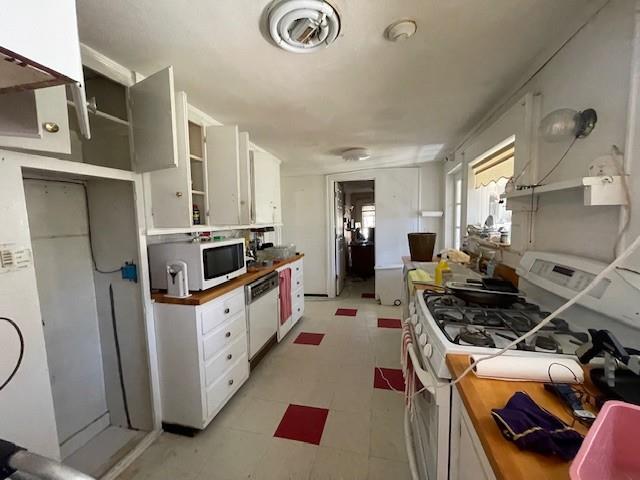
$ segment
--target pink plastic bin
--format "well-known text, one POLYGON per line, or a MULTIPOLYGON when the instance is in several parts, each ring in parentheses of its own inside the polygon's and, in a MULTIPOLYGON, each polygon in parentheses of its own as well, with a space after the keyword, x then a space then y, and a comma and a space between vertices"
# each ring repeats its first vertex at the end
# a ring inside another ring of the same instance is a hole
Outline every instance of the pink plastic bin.
POLYGON ((640 451, 639 447, 640 423, 640 406, 634 405, 619 401, 610 401, 605 403, 588 433, 579 451, 570 468, 570 479, 575 480, 624 480, 640 479, 640 451))

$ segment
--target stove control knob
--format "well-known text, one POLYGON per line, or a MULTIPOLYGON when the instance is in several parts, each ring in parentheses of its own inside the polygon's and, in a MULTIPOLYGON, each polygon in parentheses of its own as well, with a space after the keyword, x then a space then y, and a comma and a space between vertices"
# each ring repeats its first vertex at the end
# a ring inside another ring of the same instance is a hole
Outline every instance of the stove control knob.
POLYGON ((419 337, 418 341, 421 346, 425 346, 427 343, 427 337, 425 333, 422 333, 419 337))
POLYGON ((418 323, 418 317, 415 313, 411 315, 411 322, 413 325, 417 325, 418 323))
POLYGON ((433 349, 431 344, 426 344, 425 346, 424 344, 423 351, 424 355, 426 358, 430 358, 433 352, 433 349))
POLYGON ((416 327, 414 329, 416 334, 419 335, 422 333, 422 325, 423 324, 419 323, 418 324, 414 326, 416 327))

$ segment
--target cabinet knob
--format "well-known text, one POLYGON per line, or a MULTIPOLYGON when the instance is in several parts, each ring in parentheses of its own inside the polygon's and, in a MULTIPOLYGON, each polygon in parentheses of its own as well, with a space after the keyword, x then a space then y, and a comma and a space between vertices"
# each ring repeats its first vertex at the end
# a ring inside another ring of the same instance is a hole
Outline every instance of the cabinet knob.
POLYGON ((230 307, 229 309, 228 307, 224 309, 224 313, 227 314, 230 312, 230 307))
POLYGON ((183 195, 183 193, 179 191, 177 192, 175 193, 177 194, 175 194, 177 198, 181 198, 183 195))
POLYGON ((232 354, 228 354, 226 358, 227 358, 227 360, 233 359, 232 358, 232 354))
POLYGON ((225 334, 225 338, 226 336, 227 338, 231 336, 231 332, 226 332, 225 334))
POLYGON ((228 385, 231 385, 229 386, 233 385, 234 381, 233 379, 232 379, 228 381, 228 385))
POLYGON ((42 125, 46 131, 50 133, 55 133, 59 132, 60 128, 58 124, 54 122, 46 122, 42 125))

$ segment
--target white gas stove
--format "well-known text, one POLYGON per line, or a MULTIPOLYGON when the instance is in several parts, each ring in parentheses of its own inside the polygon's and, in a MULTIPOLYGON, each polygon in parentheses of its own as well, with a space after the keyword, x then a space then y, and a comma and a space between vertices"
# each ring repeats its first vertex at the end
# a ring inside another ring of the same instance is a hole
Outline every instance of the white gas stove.
MULTIPOLYGON (((542 252, 526 252, 518 269, 523 299, 507 308, 485 307, 468 303, 450 294, 416 294, 415 304, 410 305, 409 310, 415 349, 424 374, 433 379, 432 383, 440 387, 425 391, 416 397, 415 413, 408 425, 413 444, 408 447, 421 477, 433 480, 447 480, 449 475, 449 456, 451 413, 451 388, 441 388, 449 383, 451 376, 446 364, 446 354, 492 354, 504 347, 539 323, 542 319, 586 287, 606 265, 596 261, 565 255, 542 252)), ((625 276, 627 272, 617 271, 601 282, 580 302, 534 336, 505 353, 514 356, 574 355, 576 349, 590 339, 588 328, 608 329, 628 347, 640 348, 640 291, 625 276)))

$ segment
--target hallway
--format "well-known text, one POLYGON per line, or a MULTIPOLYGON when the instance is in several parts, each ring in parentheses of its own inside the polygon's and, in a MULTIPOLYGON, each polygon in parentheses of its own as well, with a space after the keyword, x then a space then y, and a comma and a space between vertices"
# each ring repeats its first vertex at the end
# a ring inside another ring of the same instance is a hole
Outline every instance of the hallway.
POLYGON ((353 282, 337 300, 306 298, 306 314, 282 343, 273 348, 253 372, 247 382, 204 432, 191 439, 166 433, 120 476, 121 480, 171 479, 218 480, 259 479, 288 480, 402 480, 410 478, 406 456, 403 423, 403 395, 388 389, 389 384, 403 389, 400 368, 400 349, 399 308, 379 306, 375 300, 361 297, 369 285, 353 282), (374 372, 381 367, 384 377, 374 372))

